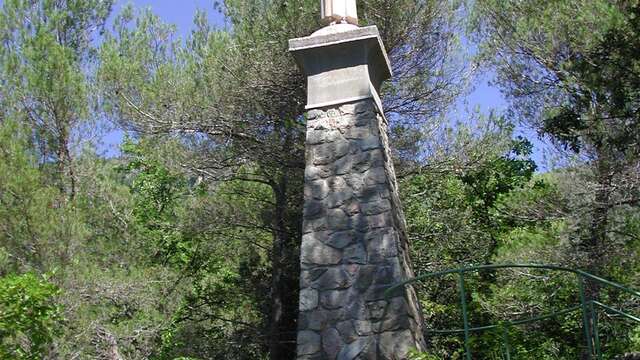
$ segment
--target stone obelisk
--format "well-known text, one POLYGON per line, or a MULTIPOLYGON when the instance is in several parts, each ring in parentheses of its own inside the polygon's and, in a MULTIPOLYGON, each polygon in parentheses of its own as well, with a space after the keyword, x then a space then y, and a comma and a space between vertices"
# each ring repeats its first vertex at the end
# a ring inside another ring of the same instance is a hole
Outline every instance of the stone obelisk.
POLYGON ((298 359, 405 359, 410 348, 423 350, 422 317, 413 287, 403 287, 388 295, 384 292, 392 285, 413 277, 409 259, 404 217, 401 209, 387 135, 387 123, 378 94, 381 82, 391 77, 390 64, 376 26, 358 27, 355 0, 322 0, 322 20, 329 25, 304 38, 290 39, 289 48, 308 80, 306 154, 304 194, 303 237, 301 247, 301 265, 297 352, 298 359))

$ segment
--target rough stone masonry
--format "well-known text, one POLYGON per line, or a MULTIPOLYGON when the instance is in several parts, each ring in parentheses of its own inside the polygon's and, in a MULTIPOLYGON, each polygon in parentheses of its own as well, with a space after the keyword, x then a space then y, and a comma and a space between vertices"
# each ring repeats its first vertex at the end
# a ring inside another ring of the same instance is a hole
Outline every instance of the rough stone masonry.
POLYGON ((367 359, 374 360, 405 359, 411 347, 423 351, 422 318, 415 292, 411 286, 401 287, 392 293, 385 293, 391 286, 413 277, 410 264, 404 217, 401 208, 387 134, 387 123, 378 94, 380 83, 391 76, 390 66, 376 26, 364 27, 343 23, 327 26, 308 37, 289 40, 290 49, 307 79, 307 124, 303 227, 297 348, 297 359, 338 360, 367 359))
POLYGON ((409 262, 404 220, 398 196, 397 186, 388 146, 386 121, 372 98, 340 105, 312 110, 308 114, 306 149, 304 228, 301 249, 300 311, 298 329, 298 359, 404 359, 410 347, 419 348, 423 342, 421 328, 422 322, 415 293, 411 287, 401 289, 386 299, 384 293, 390 286, 413 276, 409 262))

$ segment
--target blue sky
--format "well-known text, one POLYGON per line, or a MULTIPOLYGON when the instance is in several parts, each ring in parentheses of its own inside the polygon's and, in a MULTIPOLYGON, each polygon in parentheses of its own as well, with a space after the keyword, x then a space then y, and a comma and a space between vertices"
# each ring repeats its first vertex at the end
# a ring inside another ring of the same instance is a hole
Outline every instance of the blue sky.
MULTIPOLYGON (((165 22, 175 24, 179 35, 183 38, 189 35, 192 28, 194 15, 198 9, 207 11, 211 23, 222 26, 224 21, 223 16, 214 10, 214 0, 134 0, 132 1, 117 1, 112 14, 116 14, 129 2, 137 8, 150 7, 154 13, 160 16, 165 22)), ((452 111, 461 117, 469 110, 477 107, 485 113, 492 109, 499 111, 506 109, 506 101, 497 88, 489 84, 492 74, 487 74, 475 84, 475 89, 466 97, 458 101, 457 107, 452 111)), ((523 135, 534 143, 534 159, 542 169, 546 168, 543 163, 543 151, 544 145, 532 131, 522 128, 518 128, 515 135, 523 135)), ((118 155, 118 146, 122 138, 122 132, 114 131, 103 137, 101 147, 106 155, 118 155)))
MULTIPOLYGON (((137 9, 149 8, 165 22, 176 25, 178 35, 184 39, 189 35, 193 26, 193 19, 197 10, 203 10, 207 12, 210 22, 222 26, 224 22, 223 16, 214 10, 214 0, 136 0, 132 1, 116 1, 112 14, 112 18, 121 11, 123 7, 130 3, 134 5, 137 9)), ((100 147, 102 152, 108 156, 115 156, 119 154, 119 145, 122 140, 124 134, 120 131, 111 131, 102 137, 100 147)))
MULTIPOLYGON (((222 25, 224 20, 221 14, 215 12, 213 6, 214 0, 136 0, 132 2, 136 7, 149 7, 165 21, 176 25, 179 33, 184 38, 189 34, 192 27, 193 16, 197 9, 206 10, 212 23, 222 25)), ((507 105, 504 98, 496 87, 489 85, 492 74, 486 74, 483 78, 479 80, 474 89, 467 97, 458 101, 458 107, 453 110, 462 116, 469 110, 477 107, 483 112, 487 112, 492 109, 498 111, 505 110, 507 105)), ((543 163, 542 149, 545 145, 538 140, 532 131, 519 127, 516 131, 516 135, 523 135, 529 139, 534 143, 534 159, 542 169, 546 168, 543 163)), ((126 2, 119 2, 113 12, 117 13, 126 2)), ((112 139, 111 143, 117 144, 117 136, 112 139)))
POLYGON ((176 25, 179 33, 183 38, 188 35, 192 27, 194 15, 198 9, 207 11, 211 22, 221 25, 223 24, 223 16, 215 11, 213 5, 215 0, 136 0, 132 1, 117 1, 112 14, 117 14, 124 5, 131 3, 137 8, 143 8, 150 7, 154 13, 161 17, 166 22, 171 23, 176 25))

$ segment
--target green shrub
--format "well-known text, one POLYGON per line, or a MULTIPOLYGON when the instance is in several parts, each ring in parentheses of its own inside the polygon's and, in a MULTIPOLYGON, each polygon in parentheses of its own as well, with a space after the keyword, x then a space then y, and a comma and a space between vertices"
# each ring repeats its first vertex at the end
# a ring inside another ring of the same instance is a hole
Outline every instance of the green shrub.
POLYGON ((11 275, 0 278, 0 358, 7 359, 41 359, 47 351, 50 344, 59 331, 61 319, 61 309, 56 303, 54 298, 59 292, 58 288, 42 277, 31 273, 21 275, 11 275))

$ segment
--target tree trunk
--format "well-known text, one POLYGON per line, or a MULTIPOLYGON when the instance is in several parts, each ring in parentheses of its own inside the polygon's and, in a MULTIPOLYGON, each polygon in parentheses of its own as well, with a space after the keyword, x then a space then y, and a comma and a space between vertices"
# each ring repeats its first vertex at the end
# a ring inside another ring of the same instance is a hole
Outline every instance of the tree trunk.
POLYGON ((606 238, 608 222, 608 216, 612 186, 612 176, 607 156, 599 152, 596 167, 597 184, 592 215, 589 240, 586 245, 586 249, 592 260, 589 264, 589 270, 598 275, 605 261, 603 257, 606 245, 606 238))
MULTIPOLYGON (((290 278, 286 273, 286 269, 290 267, 292 259, 288 254, 288 247, 291 241, 291 236, 287 224, 288 203, 287 198, 288 177, 284 174, 278 178, 278 183, 273 186, 275 197, 275 209, 273 223, 272 270, 271 300, 269 326, 269 349, 270 359, 277 360, 293 359, 295 355, 295 321, 296 315, 291 307, 293 293, 290 288, 290 278)), ((296 304, 298 299, 293 299, 296 304)))
MULTIPOLYGON (((588 236, 582 245, 583 250, 587 257, 587 271, 595 275, 603 275, 602 270, 606 263, 606 239, 609 216, 610 201, 612 189, 612 174, 609 159, 604 151, 598 150, 598 155, 595 166, 596 186, 590 226, 588 236)), ((587 301, 592 300, 598 300, 600 291, 600 285, 596 282, 585 279, 585 293, 587 301)), ((583 360, 590 359, 585 350, 582 355, 583 360)), ((591 330, 590 334, 593 334, 593 328, 594 324, 589 319, 589 325, 591 330)))

